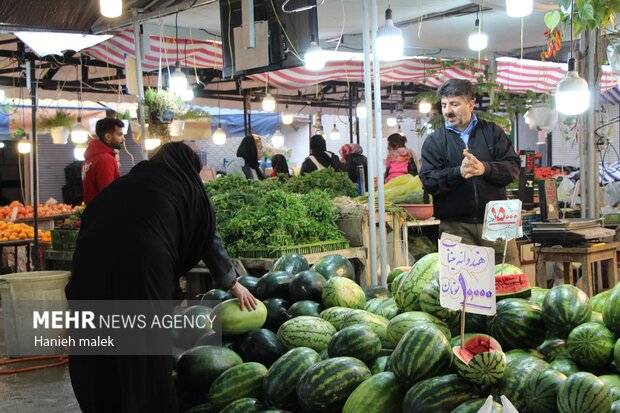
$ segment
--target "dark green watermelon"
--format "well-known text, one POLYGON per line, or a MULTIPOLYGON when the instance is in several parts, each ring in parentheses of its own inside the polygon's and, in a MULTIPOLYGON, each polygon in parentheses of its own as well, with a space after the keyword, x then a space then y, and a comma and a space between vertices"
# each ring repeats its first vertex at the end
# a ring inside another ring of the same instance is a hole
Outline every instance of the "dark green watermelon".
POLYGON ((270 298, 277 298, 290 299, 289 286, 295 276, 283 271, 278 271, 276 272, 269 272, 261 277, 256 285, 256 298, 262 300, 270 298))
POLYGON ((487 327, 490 335, 498 340, 504 349, 527 348, 535 348, 544 342, 545 336, 545 327, 543 321, 542 309, 538 306, 524 299, 516 298, 507 298, 497 303, 497 307, 496 314, 487 319, 487 327))
POLYGON ((207 318, 212 316, 212 309, 208 307, 200 305, 195 305, 183 309, 179 314, 195 322, 189 323, 183 328, 175 328, 173 333, 174 345, 181 348, 186 349, 193 347, 198 340, 206 333, 212 332, 211 325, 207 318), (198 320, 207 320, 203 323, 202 321, 196 322, 198 320))
POLYGON ((503 378, 495 388, 494 398, 498 401, 501 395, 505 395, 519 412, 525 409, 525 397, 526 389, 531 379, 535 377, 541 372, 548 369, 549 365, 543 360, 533 357, 527 357, 511 361, 507 366, 503 378))
POLYGON ((234 298, 232 294, 226 291, 218 289, 211 289, 205 293, 202 297, 201 301, 201 305, 210 306, 208 305, 215 306, 219 301, 223 301, 234 298), (217 301, 214 304, 213 301, 217 301))
POLYGON ((433 412, 437 413, 446 412, 450 412, 465 402, 479 397, 478 389, 474 384, 455 374, 446 375, 434 377, 420 381, 410 388, 405 397, 403 404, 403 410, 406 412, 433 412))
POLYGON ((572 359, 576 361, 587 370, 597 370, 607 366, 613 361, 613 354, 614 346, 616 341, 613 333, 606 328, 605 326, 595 322, 588 322, 575 327, 570 333, 567 340, 568 351, 572 359))
POLYGON ((281 298, 271 298, 263 301, 268 313, 266 321, 264 327, 276 332, 281 325, 286 321, 290 319, 289 314, 288 316, 287 311, 290 305, 289 301, 281 298))
POLYGON ((389 357, 389 355, 380 355, 375 358, 367 364, 371 371, 373 375, 378 373, 383 372, 386 370, 387 364, 389 357))
POLYGON ((321 304, 317 302, 309 300, 304 300, 293 303, 289 308, 287 312, 290 318, 301 316, 310 316, 319 317, 321 312, 323 309, 321 304))
POLYGON ((465 317, 465 331, 468 333, 472 333, 477 334, 475 333, 488 334, 487 324, 487 320, 489 317, 481 314, 467 313, 465 317))
POLYGON ((295 253, 289 253, 281 256, 274 264, 271 271, 283 271, 287 272, 292 275, 298 274, 300 272, 305 271, 309 269, 309 265, 307 259, 302 255, 295 253))
POLYGON ((543 371, 532 377, 526 387, 525 396, 527 411, 531 413, 553 413, 557 412, 557 396, 560 387, 565 381, 567 377, 560 372, 550 369, 543 371))
POLYGON ((181 354, 178 360, 177 371, 177 376, 180 383, 187 389, 196 390, 206 392, 211 384, 225 371, 234 366, 240 365, 243 361, 237 353, 227 348, 215 346, 199 346, 190 349, 181 354))
POLYGON ((612 399, 611 392, 608 386, 596 376, 592 374, 584 372, 580 372, 569 377, 561 386, 558 393, 557 403, 560 413, 609 413, 612 405, 612 399))
POLYGON ((250 332, 241 337, 234 345, 234 350, 240 355, 244 362, 257 362, 269 367, 281 356, 287 351, 285 349, 279 341, 276 334, 270 330, 261 328, 250 332))
POLYGON ((580 370, 579 366, 572 360, 568 358, 557 358, 550 363, 550 368, 559 372, 563 374, 568 377, 574 374, 579 372, 580 370))
POLYGON ((328 346, 328 354, 330 358, 345 356, 353 357, 366 362, 375 358, 380 352, 382 347, 380 337, 369 327, 361 325, 353 325, 344 328, 335 334, 331 339, 328 346))
POLYGON ((254 295, 256 295, 256 286, 259 280, 259 278, 258 277, 248 276, 241 276, 237 278, 238 282, 245 287, 254 295))
POLYGON ((562 339, 552 338, 544 341, 537 349, 544 356, 547 361, 552 361, 558 356, 562 354, 567 354, 567 348, 566 341, 562 339))
POLYGON ((340 276, 355 280, 355 270, 352 264, 346 257, 336 254, 332 254, 321 258, 311 267, 311 270, 315 271, 323 275, 328 280, 335 276, 340 276))
POLYGON ((543 303, 543 317, 545 325, 548 331, 559 338, 567 338, 571 330, 579 325, 590 321, 592 312, 587 295, 576 287, 571 285, 559 285, 549 290, 545 296, 543 303))
POLYGON ((290 297, 293 302, 305 300, 310 300, 320 302, 323 288, 327 280, 322 275, 317 272, 308 270, 297 273, 294 277, 289 286, 289 291, 290 297))

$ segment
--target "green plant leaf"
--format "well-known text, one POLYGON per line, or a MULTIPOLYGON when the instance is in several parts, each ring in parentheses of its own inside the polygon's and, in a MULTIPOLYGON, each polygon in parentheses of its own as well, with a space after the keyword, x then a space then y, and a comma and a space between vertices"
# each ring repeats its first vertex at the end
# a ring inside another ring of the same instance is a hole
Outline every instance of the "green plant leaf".
POLYGON ((547 27, 551 30, 552 30, 557 27, 561 19, 561 13, 557 10, 553 11, 551 11, 546 13, 544 17, 544 21, 547 27))
POLYGON ((579 10, 579 14, 582 19, 587 20, 594 20, 594 10, 592 5, 588 3, 585 3, 579 10))

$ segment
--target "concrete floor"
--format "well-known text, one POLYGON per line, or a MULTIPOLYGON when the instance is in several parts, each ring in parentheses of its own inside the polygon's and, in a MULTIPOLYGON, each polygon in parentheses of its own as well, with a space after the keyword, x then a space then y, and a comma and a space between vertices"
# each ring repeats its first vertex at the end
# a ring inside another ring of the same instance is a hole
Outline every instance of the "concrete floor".
MULTIPOLYGON (((74 396, 67 365, 28 372, 12 374, 0 374, 0 412, 33 413, 54 413, 58 412, 67 413, 76 413, 81 411, 74 396)), ((0 308, 0 361, 7 360, 5 356, 4 323, 2 310, 0 308)), ((18 367, 7 366, 1 369, 18 367)), ((19 367, 26 367, 24 363, 19 367)))

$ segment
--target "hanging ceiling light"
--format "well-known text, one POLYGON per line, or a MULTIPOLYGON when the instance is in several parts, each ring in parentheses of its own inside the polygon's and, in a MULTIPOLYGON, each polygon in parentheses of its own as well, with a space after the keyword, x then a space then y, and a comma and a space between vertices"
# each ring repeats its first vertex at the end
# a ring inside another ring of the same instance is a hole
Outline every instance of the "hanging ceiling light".
POLYGON ((323 50, 314 39, 314 35, 312 35, 310 44, 306 50, 304 56, 305 69, 312 71, 317 71, 322 69, 325 65, 327 60, 325 54, 323 50))
POLYGON ((31 152, 32 146, 30 140, 26 138, 19 141, 17 147, 19 153, 22 154, 27 154, 31 152))
POLYGON ((386 125, 389 127, 393 127, 397 125, 398 121, 398 120, 393 114, 389 114, 391 115, 386 119, 386 125))
POLYGON ((419 108, 420 113, 425 114, 429 113, 430 112, 432 108, 432 104, 429 102, 425 100, 421 100, 419 103, 419 108))
POLYGON ((568 116, 580 114, 587 110, 590 105, 590 92, 588 88, 588 83, 582 78, 579 75, 575 69, 575 60, 572 53, 573 47, 573 34, 572 30, 573 26, 574 0, 571 3, 570 25, 571 29, 570 38, 570 57, 568 61, 568 70, 564 78, 557 85, 555 98, 557 111, 568 116))
POLYGON ((403 42, 402 31, 395 26, 392 17, 392 11, 389 7, 385 13, 385 24, 378 29, 377 33, 375 53, 377 53, 379 59, 385 61, 396 60, 402 57, 403 53, 403 42))
POLYGON ((226 139, 227 139, 225 131, 221 128, 221 123, 218 123, 218 126, 216 130, 213 135, 213 143, 216 145, 223 145, 226 143, 226 139))
POLYGON ((0 141, 0 149, 5 147, 5 146, 4 142, 0 141))
POLYGON ((285 107, 285 111, 283 112, 281 120, 282 124, 287 125, 289 125, 293 123, 293 114, 289 111, 288 106, 287 104, 285 107))
POLYGON ((339 140, 340 138, 340 132, 336 126, 336 125, 334 122, 332 130, 330 132, 330 139, 333 140, 339 140))
POLYGON ((274 97, 269 93, 267 93, 264 97, 262 101, 262 107, 264 111, 268 111, 270 112, 275 110, 276 106, 276 101, 274 97))
POLYGON ((361 100, 356 107, 356 116, 361 119, 365 119, 367 117, 367 113, 365 101, 361 100))
POLYGON ((469 36, 468 41, 469 48, 474 51, 479 51, 483 50, 487 47, 488 43, 488 36, 484 33, 482 31, 480 23, 480 19, 477 17, 475 21, 475 28, 469 36))
POLYGON ((169 82, 169 89, 173 92, 178 94, 182 96, 186 91, 188 87, 188 83, 186 75, 182 71, 180 67, 180 63, 178 60, 175 64, 175 71, 170 75, 169 82))
POLYGON ((155 149, 161 145, 161 139, 159 138, 146 138, 144 144, 145 142, 145 148, 148 152, 155 149))
POLYGON ((272 145, 276 148, 281 148, 284 144, 284 137, 280 130, 278 128, 272 136, 271 141, 272 145))
POLYGON ((84 161, 85 159, 84 155, 87 148, 88 147, 84 144, 80 144, 76 145, 73 152, 74 156, 75 159, 79 161, 84 161))
POLYGON ((506 0, 506 11, 508 16, 513 17, 523 17, 527 16, 531 14, 533 10, 533 0, 506 0))
POLYGON ((123 5, 122 0, 100 0, 100 12, 104 17, 113 18, 119 17, 122 13, 122 9, 123 5))
POLYGON ((81 121, 81 117, 78 117, 76 125, 72 127, 71 134, 71 139, 72 143, 77 144, 82 144, 87 142, 89 137, 89 133, 87 129, 82 125, 81 121))

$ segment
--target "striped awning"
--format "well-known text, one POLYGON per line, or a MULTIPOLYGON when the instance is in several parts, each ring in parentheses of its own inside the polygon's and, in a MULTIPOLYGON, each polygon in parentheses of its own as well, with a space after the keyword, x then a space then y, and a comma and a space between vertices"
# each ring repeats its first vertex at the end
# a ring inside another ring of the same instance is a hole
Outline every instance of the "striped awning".
MULTIPOLYGON (((211 68, 222 69, 222 46, 219 42, 203 40, 179 39, 150 35, 145 41, 145 55, 143 59, 143 70, 148 71, 156 70, 160 67, 173 66, 177 59, 177 42, 178 44, 178 59, 183 67, 211 68)), ((482 74, 488 61, 484 60, 472 64, 462 63, 445 68, 437 59, 418 57, 381 64, 380 74, 382 83, 387 84, 410 82, 435 87, 452 78, 465 78, 474 82, 482 74)), ((567 68, 565 63, 544 62, 511 58, 498 58, 497 63, 497 82, 510 92, 523 93, 529 90, 539 93, 553 92, 557 84, 565 75, 567 68)), ((329 81, 356 82, 363 82, 363 62, 358 60, 330 61, 320 71, 309 71, 302 67, 279 70, 250 76, 253 79, 262 82, 268 81, 271 86, 286 89, 294 89, 305 88, 329 81)), ((124 67, 125 57, 135 57, 133 32, 126 31, 105 42, 84 51, 87 55, 115 66, 124 67)), ((608 66, 603 66, 603 73, 601 83, 601 92, 615 90, 614 94, 604 94, 603 99, 607 102, 619 103, 618 90, 614 87, 619 83, 608 66)))

